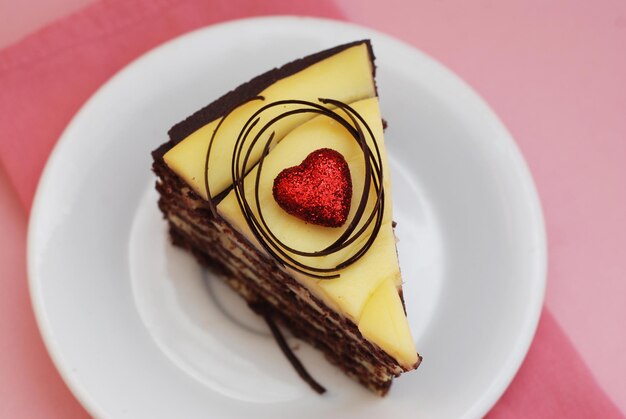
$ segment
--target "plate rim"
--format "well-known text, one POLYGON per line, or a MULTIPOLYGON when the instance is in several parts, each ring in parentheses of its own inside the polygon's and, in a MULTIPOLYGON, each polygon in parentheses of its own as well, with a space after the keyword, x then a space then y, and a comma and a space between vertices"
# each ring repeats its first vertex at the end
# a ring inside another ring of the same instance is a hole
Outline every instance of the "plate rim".
POLYGON ((57 161, 68 146, 72 129, 94 105, 124 74, 139 66, 150 57, 177 43, 184 43, 187 38, 191 38, 205 32, 217 31, 226 26, 277 24, 306 21, 315 24, 344 26, 408 48, 435 67, 440 72, 460 85, 492 119, 498 126, 501 136, 499 142, 505 141, 510 155, 514 160, 520 175, 521 184, 525 189, 529 206, 534 216, 537 247, 533 255, 534 266, 529 275, 533 274, 529 313, 517 337, 516 350, 510 353, 503 369, 492 380, 491 384, 466 412, 464 417, 482 417, 494 406, 512 382, 527 355, 537 330, 544 302, 547 280, 548 255, 545 222, 537 188, 527 163, 514 138, 492 108, 466 81, 436 59, 409 43, 374 29, 353 23, 340 20, 307 16, 287 15, 267 15, 226 21, 208 25, 182 34, 158 45, 145 52, 118 70, 91 95, 74 115, 57 140, 49 155, 37 185, 29 218, 27 236, 27 272, 29 292, 36 323, 47 351, 61 377, 76 399, 89 414, 96 417, 106 417, 106 410, 83 389, 79 381, 66 366, 61 348, 57 344, 46 316, 44 297, 39 291, 35 265, 36 234, 43 205, 43 196, 57 161))

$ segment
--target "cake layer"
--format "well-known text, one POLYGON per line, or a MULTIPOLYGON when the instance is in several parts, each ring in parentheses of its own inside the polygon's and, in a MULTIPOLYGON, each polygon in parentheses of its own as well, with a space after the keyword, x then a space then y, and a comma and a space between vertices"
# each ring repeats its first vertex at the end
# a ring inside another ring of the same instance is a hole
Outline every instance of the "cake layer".
POLYGON ((377 394, 384 395, 388 390, 394 377, 407 370, 378 346, 365 339, 354 322, 336 312, 284 271, 274 259, 262 254, 244 237, 224 221, 213 217, 207 203, 166 166, 160 159, 155 159, 154 169, 160 179, 156 186, 161 195, 159 205, 170 224, 170 232, 175 244, 190 250, 201 263, 219 273, 228 284, 251 304, 267 307, 273 318, 287 328, 295 335, 312 344, 324 352, 326 357, 352 377, 357 379, 377 394))

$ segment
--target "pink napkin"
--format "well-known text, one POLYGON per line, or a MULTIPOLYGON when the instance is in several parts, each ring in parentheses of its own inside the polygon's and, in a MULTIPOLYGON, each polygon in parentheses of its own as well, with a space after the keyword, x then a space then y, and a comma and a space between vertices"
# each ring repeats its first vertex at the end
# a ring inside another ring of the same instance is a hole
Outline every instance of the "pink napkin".
MULTIPOLYGON (((26 213, 30 208, 38 180, 49 153, 64 128, 88 97, 112 75, 142 53, 163 42, 187 31, 216 22, 262 14, 295 14, 343 18, 333 1, 300 2, 285 0, 204 1, 200 0, 131 0, 101 2, 54 24, 0 53, 0 169, 5 171, 26 213)), ((621 417, 620 413, 597 385, 584 363, 547 309, 543 314, 535 340, 521 369, 510 387, 488 416, 495 418, 592 417, 604 418, 621 417)), ((0 374, 0 414, 9 405, 9 412, 26 414, 35 412, 64 417, 80 416, 85 413, 68 394, 59 376, 51 372, 51 364, 36 334, 34 322, 30 318, 19 325, 29 329, 31 338, 18 340, 9 351, 0 354, 1 365, 11 365, 22 383, 32 383, 32 388, 17 386, 12 389, 10 375, 0 374), (35 403, 44 403, 36 410, 31 410, 35 403), (30 410, 25 400, 32 400, 30 410)), ((10 315, 19 311, 9 292, 0 292, 0 315, 10 315)), ((16 264, 12 271, 19 277, 10 280, 26 282, 24 253, 17 251, 17 256, 6 263, 16 264)), ((0 322, 0 333, 5 336, 11 332, 8 323, 0 322)), ((22 305, 27 305, 25 287, 21 289, 22 305)), ((3 278, 0 291, 4 291, 7 278, 3 278)), ((23 237, 19 237, 18 245, 23 247, 23 237)))
POLYGON ((143 53, 167 40, 194 29, 218 22, 264 14, 288 14, 340 18, 338 10, 331 1, 302 2, 289 0, 220 0, 207 1, 183 0, 141 0, 123 1, 119 0, 98 3, 52 25, 0 53, 0 126, 3 134, 0 143, 0 162, 6 170, 25 209, 29 209, 41 171, 53 146, 67 124, 89 96, 116 72, 143 53))
POLYGON ((513 382, 488 416, 490 419, 503 418, 619 418, 624 417, 597 384, 583 361, 548 309, 544 307, 537 332, 528 354, 513 382))

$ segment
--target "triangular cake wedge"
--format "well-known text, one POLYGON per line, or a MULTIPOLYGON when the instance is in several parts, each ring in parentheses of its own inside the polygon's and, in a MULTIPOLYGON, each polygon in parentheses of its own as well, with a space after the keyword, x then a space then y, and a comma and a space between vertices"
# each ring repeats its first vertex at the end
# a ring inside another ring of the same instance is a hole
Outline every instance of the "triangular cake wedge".
POLYGON ((201 263, 219 272, 229 285, 250 303, 303 339, 322 350, 330 361, 379 395, 386 394, 394 377, 417 367, 421 361, 411 336, 402 298, 402 286, 392 222, 391 185, 385 148, 381 115, 375 89, 373 55, 368 41, 361 41, 323 51, 262 75, 218 100, 230 105, 210 105, 170 130, 170 141, 153 152, 160 207, 169 223, 172 242, 191 251, 201 263), (298 165, 318 150, 333 150, 342 156, 349 167, 352 193, 346 222, 340 228, 318 225, 288 213, 277 201, 272 185, 281 171, 298 165), (223 147, 219 159, 211 161, 215 147, 223 147), (338 79, 341 69, 356 76, 338 79), (347 78, 352 80, 350 90, 344 89, 347 78), (246 140, 259 138, 252 148, 246 140), (271 123, 275 117, 288 114, 279 121, 271 123), (253 129, 245 130, 256 120, 253 129))

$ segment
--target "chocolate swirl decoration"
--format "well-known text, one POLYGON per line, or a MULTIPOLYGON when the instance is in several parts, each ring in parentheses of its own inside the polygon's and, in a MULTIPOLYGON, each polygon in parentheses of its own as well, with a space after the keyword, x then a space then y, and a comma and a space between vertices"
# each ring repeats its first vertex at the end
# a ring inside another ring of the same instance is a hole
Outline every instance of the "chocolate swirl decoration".
MULTIPOLYGON (((302 100, 280 100, 265 105, 259 109, 246 121, 239 134, 233 149, 231 172, 235 195, 245 220, 256 238, 266 251, 282 265, 316 279, 331 279, 339 277, 338 271, 356 262, 369 250, 379 233, 384 213, 384 197, 382 160, 377 143, 370 127, 360 114, 349 105, 337 100, 320 98, 318 103, 302 100), (341 125, 357 143, 362 152, 365 168, 363 190, 355 213, 344 233, 332 243, 323 249, 311 252, 300 250, 289 246, 278 238, 271 230, 264 217, 259 198, 259 184, 264 163, 276 133, 270 129, 278 122, 291 116, 305 113, 312 113, 332 119, 341 125), (307 257, 323 257, 345 249, 366 233, 373 223, 373 228, 362 245, 334 267, 315 267, 295 259, 292 255, 307 257), (254 181, 254 203, 255 213, 245 193, 246 171, 251 155, 258 143, 263 147, 254 181), (290 107, 261 126, 256 134, 250 139, 252 130, 259 124, 262 114, 268 110, 286 105, 290 107), (365 214, 371 187, 373 186, 376 197, 372 210, 365 214), (326 108, 322 105, 331 105, 343 111, 347 117, 342 116, 335 110, 326 108), (373 147, 368 145, 368 137, 373 147)), ((208 181, 209 158, 213 142, 222 123, 233 110, 230 110, 217 125, 210 140, 205 161, 205 188, 213 215, 218 216, 215 206, 212 202, 208 181)), ((265 100, 258 96, 249 100, 265 100)))

